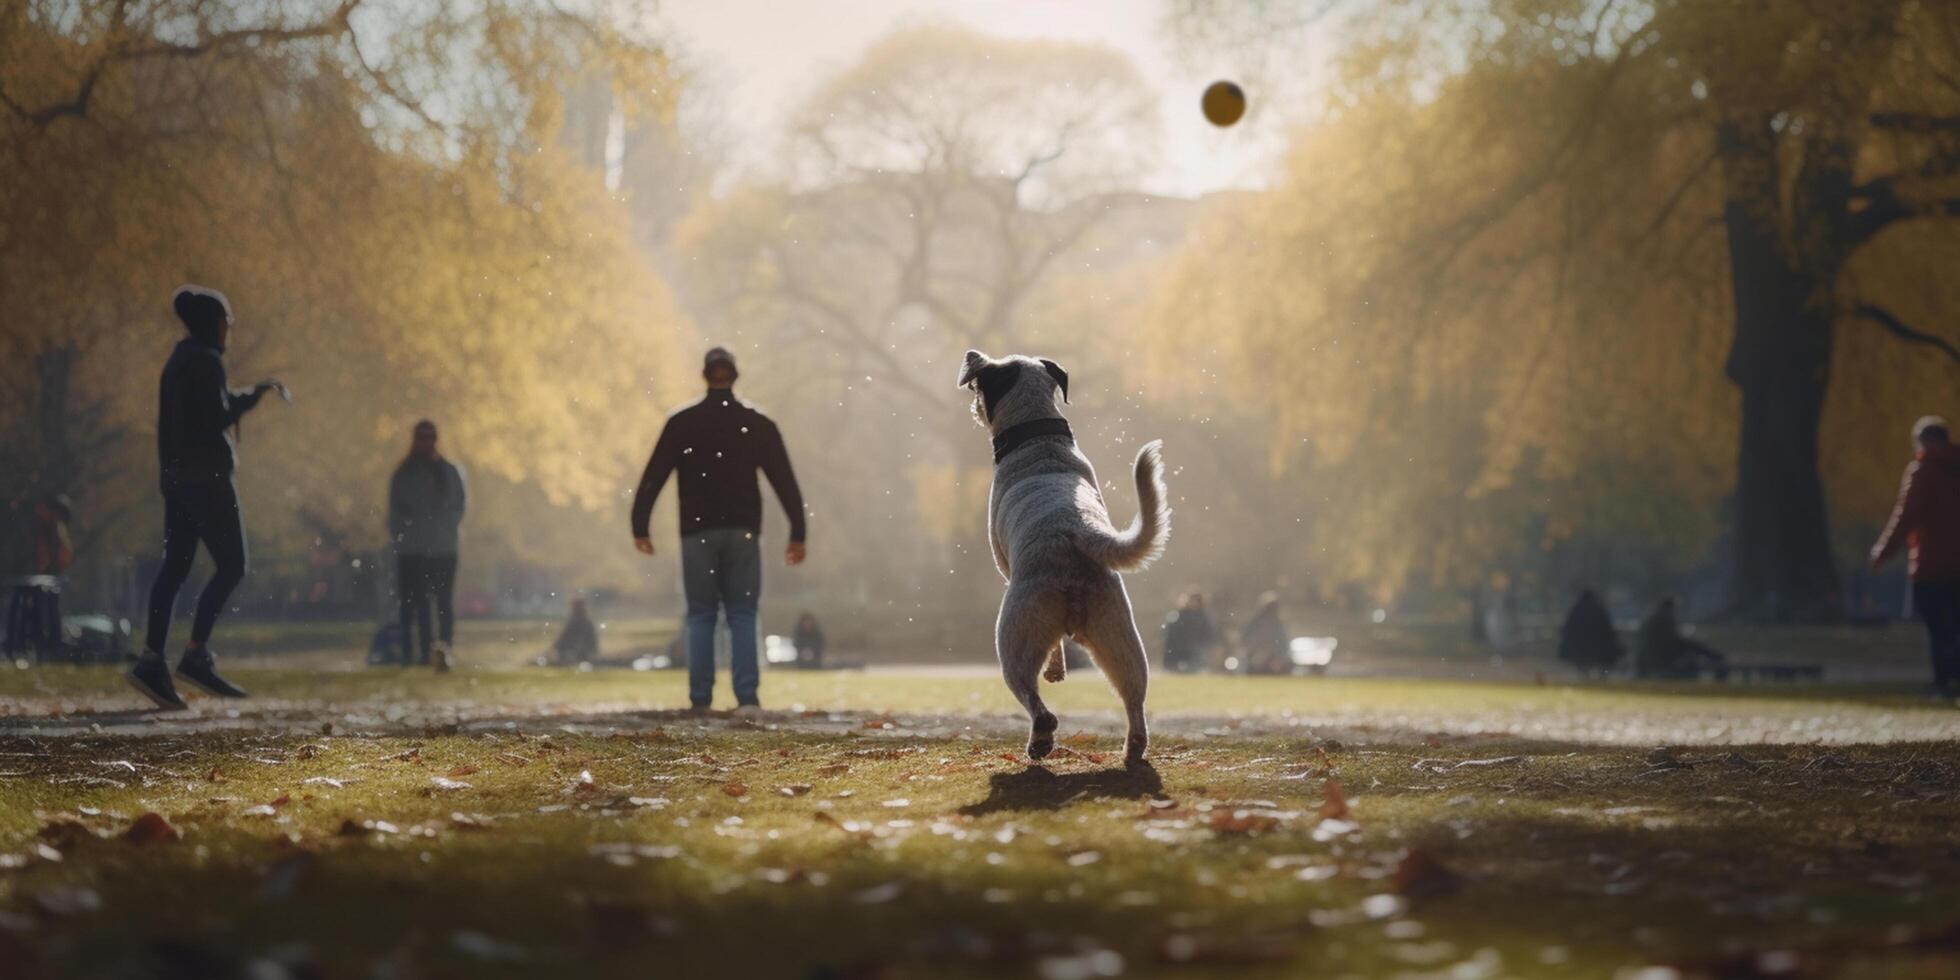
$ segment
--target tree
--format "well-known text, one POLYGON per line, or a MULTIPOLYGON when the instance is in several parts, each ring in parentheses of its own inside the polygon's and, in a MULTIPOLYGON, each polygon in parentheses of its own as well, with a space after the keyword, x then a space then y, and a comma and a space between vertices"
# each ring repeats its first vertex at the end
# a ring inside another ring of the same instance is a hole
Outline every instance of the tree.
MULTIPOLYGON (((0 339, 7 386, 55 409, 0 409, 0 426, 23 433, 9 497, 53 489, 76 495, 92 524, 127 507, 151 506, 147 432, 156 366, 175 335, 167 299, 179 281, 210 281, 232 293, 240 320, 233 370, 282 375, 300 394, 299 410, 276 422, 251 419, 242 436, 248 497, 280 503, 254 513, 254 536, 297 551, 324 521, 363 541, 379 540, 384 479, 416 417, 429 414, 488 486, 531 484, 553 505, 614 509, 641 449, 632 433, 656 428, 674 365, 665 355, 683 329, 645 255, 633 249, 627 217, 594 173, 553 148, 561 112, 555 81, 606 64, 628 112, 665 112, 647 80, 663 71, 661 50, 595 14, 501 3, 369 12, 362 4, 98 4, 8 3, 0 33, 0 146, 10 178, 0 183, 0 289, 22 313, 0 339)), ((499 529, 479 527, 477 542, 494 551, 499 529)))
MULTIPOLYGON (((1544 256, 1533 249, 1481 268, 1469 261, 1515 231, 1547 200, 1580 198, 1597 187, 1666 189, 1631 195, 1578 231, 1625 229, 1596 240, 1625 276, 1660 289, 1693 292, 1713 274, 1721 279, 1726 350, 1720 370, 1737 391, 1731 603, 1739 614, 1804 619, 1835 614, 1840 575, 1831 550, 1822 436, 1831 431, 1829 393, 1869 387, 1876 379, 1841 374, 1850 352, 1840 331, 1851 324, 1922 345, 1943 360, 1960 351, 1897 311, 1911 296, 1888 271, 1911 259, 1901 244, 1922 224, 1950 237, 1955 177, 1960 177, 1960 92, 1953 66, 1960 53, 1960 15, 1953 6, 1897 1, 1845 5, 1812 0, 1765 4, 1621 3, 1590 0, 1423 4, 1340 17, 1344 4, 1257 3, 1238 10, 1279 23, 1317 12, 1316 29, 1340 29, 1350 40, 1347 81, 1333 103, 1368 105, 1373 98, 1405 99, 1415 108, 1449 106, 1457 129, 1494 148, 1481 181, 1457 182, 1464 160, 1437 156, 1424 180, 1453 185, 1461 196, 1394 230, 1382 260, 1419 269, 1447 296, 1453 283, 1513 275, 1544 256), (1680 265, 1670 251, 1712 227, 1721 235, 1722 254, 1707 266, 1680 265)), ((1653 326, 1607 309, 1589 328, 1661 345, 1653 326)), ((1616 294, 1611 283, 1590 277, 1567 285, 1595 293, 1616 294)), ((1184 4, 1183 16, 1228 15, 1218 4, 1184 4)), ((1585 244, 1554 236, 1553 255, 1585 244)), ((1402 281, 1364 274, 1370 284, 1402 281)))
POLYGON ((906 400, 931 430, 954 440, 965 433, 943 410, 957 400, 943 381, 968 347, 1014 349, 1024 342, 1024 306, 1091 231, 1118 207, 1151 151, 1154 120, 1149 90, 1124 55, 1089 45, 995 39, 952 28, 923 28, 896 33, 873 46, 860 63, 823 83, 794 119, 783 183, 744 188, 686 223, 680 247, 696 257, 688 269, 695 305, 835 364, 851 378, 871 374, 906 400))
POLYGON ((797 456, 820 521, 907 529, 918 547, 893 548, 887 535, 834 540, 838 561, 880 582, 930 589, 960 585, 945 570, 991 575, 985 549, 966 549, 985 512, 986 447, 952 382, 965 349, 1041 350, 1065 360, 1084 345, 1076 331, 1042 332, 1034 312, 1065 271, 1094 263, 1095 236, 1137 199, 1130 186, 1155 146, 1150 92, 1124 55, 1092 45, 1003 40, 946 27, 900 31, 874 44, 859 63, 820 84, 787 128, 783 172, 733 188, 682 222, 672 252, 684 303, 720 342, 768 356, 746 373, 745 389, 782 420, 792 448, 817 442, 849 447, 848 453, 797 456))

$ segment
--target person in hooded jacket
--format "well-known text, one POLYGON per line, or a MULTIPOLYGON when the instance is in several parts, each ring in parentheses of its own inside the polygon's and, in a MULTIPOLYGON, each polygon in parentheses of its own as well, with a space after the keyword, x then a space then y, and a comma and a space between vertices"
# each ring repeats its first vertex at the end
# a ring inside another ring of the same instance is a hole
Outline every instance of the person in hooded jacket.
POLYGON ((394 471, 389 492, 389 532, 397 554, 397 587, 404 663, 432 664, 437 672, 448 671, 454 632, 454 589, 459 557, 460 524, 467 510, 467 487, 462 471, 438 451, 438 430, 432 421, 423 419, 414 426, 410 451, 394 471), (438 636, 431 636, 430 605, 434 606, 438 636), (420 630, 419 645, 415 642, 417 625, 420 630))
POLYGON ((1570 608, 1560 630, 1557 657, 1575 668, 1582 677, 1605 676, 1618 664, 1625 654, 1606 606, 1594 590, 1584 589, 1570 608))
POLYGON ((165 365, 160 381, 157 434, 165 524, 163 559, 150 595, 145 646, 126 676, 130 683, 162 709, 186 708, 163 656, 176 598, 191 569, 200 542, 213 559, 215 570, 198 598, 191 633, 175 674, 214 696, 237 698, 247 693, 218 674, 208 642, 225 601, 247 572, 247 548, 239 501, 233 477, 238 462, 234 431, 267 391, 276 391, 290 402, 290 394, 278 380, 264 380, 249 389, 229 388, 223 354, 234 330, 231 304, 221 292, 190 284, 174 293, 173 308, 189 335, 177 344, 165 365))
POLYGON ((1947 699, 1955 696, 1960 679, 1960 454, 1951 443, 1947 421, 1937 416, 1925 416, 1913 426, 1914 459, 1905 468, 1896 505, 1870 555, 1872 568, 1878 569, 1903 547, 1907 549, 1913 604, 1927 627, 1935 696, 1947 699))

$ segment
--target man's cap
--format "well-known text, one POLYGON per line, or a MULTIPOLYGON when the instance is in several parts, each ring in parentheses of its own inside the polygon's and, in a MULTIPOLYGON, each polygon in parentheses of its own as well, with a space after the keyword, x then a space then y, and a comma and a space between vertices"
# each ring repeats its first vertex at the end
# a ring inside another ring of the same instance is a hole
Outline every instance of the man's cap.
POLYGON ((186 327, 194 331, 212 328, 232 317, 232 309, 227 297, 217 290, 194 284, 184 284, 177 289, 173 296, 173 309, 186 327))
POLYGON ((1947 420, 1937 415, 1928 415, 1922 417, 1915 422, 1912 430, 1913 438, 1917 440, 1921 439, 1928 430, 1936 429, 1944 433, 1951 432, 1947 420))
POLYGON ((703 369, 704 373, 719 365, 724 365, 732 372, 739 373, 734 356, 725 348, 717 346, 709 350, 704 357, 703 369))
POLYGON ((437 434, 437 426, 432 420, 426 419, 422 419, 417 422, 414 427, 414 433, 419 434, 426 432, 432 435, 437 434))

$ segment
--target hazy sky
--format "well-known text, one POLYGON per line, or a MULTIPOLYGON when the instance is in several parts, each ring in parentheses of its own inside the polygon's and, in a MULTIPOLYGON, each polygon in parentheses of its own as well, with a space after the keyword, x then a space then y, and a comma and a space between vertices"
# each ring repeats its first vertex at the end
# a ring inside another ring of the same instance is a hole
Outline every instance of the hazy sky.
POLYGON ((783 118, 823 76, 848 66, 875 40, 894 29, 924 23, 952 23, 1003 36, 1076 40, 1107 44, 1126 52, 1160 92, 1165 140, 1162 168, 1147 181, 1146 190, 1192 195, 1219 188, 1256 186, 1265 174, 1280 125, 1277 113, 1258 113, 1258 92, 1249 93, 1254 104, 1245 121, 1226 131, 1206 123, 1197 106, 1204 86, 1217 77, 1236 77, 1229 53, 1188 72, 1162 27, 1164 0, 664 0, 660 13, 728 110, 724 124, 741 162, 752 162, 762 154, 783 118))

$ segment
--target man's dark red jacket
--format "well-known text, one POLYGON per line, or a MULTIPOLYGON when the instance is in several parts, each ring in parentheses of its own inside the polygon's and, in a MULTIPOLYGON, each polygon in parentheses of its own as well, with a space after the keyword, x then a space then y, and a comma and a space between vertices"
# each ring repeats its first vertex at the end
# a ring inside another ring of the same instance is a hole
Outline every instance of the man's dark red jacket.
POLYGON ((1923 448, 1904 471, 1897 504, 1872 553, 1874 564, 1885 561, 1903 545, 1908 548, 1910 577, 1914 582, 1960 586, 1960 450, 1950 444, 1923 448))

